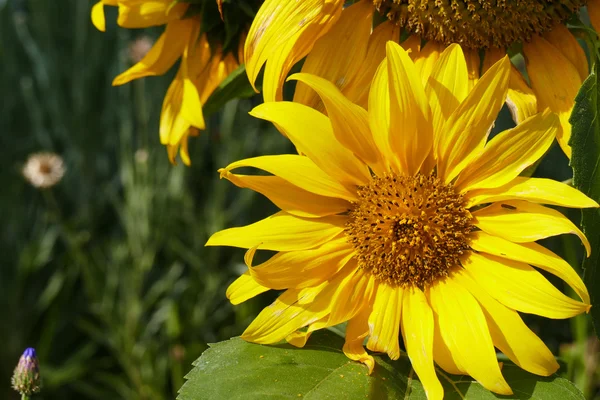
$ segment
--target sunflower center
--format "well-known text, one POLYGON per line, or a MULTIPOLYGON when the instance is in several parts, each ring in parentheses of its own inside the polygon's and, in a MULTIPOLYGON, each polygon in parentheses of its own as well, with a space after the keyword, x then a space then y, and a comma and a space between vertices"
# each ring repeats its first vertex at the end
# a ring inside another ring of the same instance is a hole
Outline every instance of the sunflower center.
POLYGON ((586 4, 588 0, 373 0, 376 9, 411 33, 417 34, 428 40, 433 40, 444 44, 457 43, 469 48, 478 49, 491 47, 506 48, 515 42, 529 41, 533 35, 549 31, 556 25, 565 22, 573 13, 586 4))
POLYGON ((360 267, 375 275, 378 280, 394 286, 414 286, 422 288, 449 274, 452 270, 460 265, 460 258, 469 248, 468 237, 473 228, 471 222, 472 217, 466 208, 463 196, 457 193, 451 185, 446 185, 434 175, 418 175, 411 177, 391 174, 375 178, 369 185, 360 187, 358 191, 359 200, 355 203, 344 231, 355 249, 357 259, 360 267))

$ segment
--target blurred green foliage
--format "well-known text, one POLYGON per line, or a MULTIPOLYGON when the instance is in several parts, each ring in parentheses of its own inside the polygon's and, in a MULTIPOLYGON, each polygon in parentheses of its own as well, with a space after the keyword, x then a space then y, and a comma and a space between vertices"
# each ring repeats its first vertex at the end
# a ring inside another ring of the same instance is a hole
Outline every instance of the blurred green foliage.
MULTIPOLYGON (((44 383, 41 399, 173 399, 192 363, 209 344, 240 334, 257 312, 274 296, 268 294, 233 308, 224 297, 227 285, 244 270, 243 251, 226 248, 203 248, 208 236, 219 229, 251 223, 272 213, 276 208, 263 198, 219 179, 216 170, 237 159, 293 151, 288 142, 269 124, 246 115, 259 98, 232 101, 207 121, 208 129, 190 140, 193 167, 171 166, 158 139, 158 123, 163 96, 176 68, 166 77, 148 78, 120 87, 111 87, 112 78, 131 65, 128 49, 133 40, 146 33, 155 39, 161 30, 126 30, 115 27, 115 9, 107 10, 107 33, 96 32, 88 17, 93 0, 0 0, 0 152, 1 218, 0 321, 0 399, 18 399, 18 394, 10 389, 10 375, 23 349, 31 345, 38 350, 44 383), (26 157, 37 151, 54 151, 63 157, 68 170, 63 180, 51 190, 39 191, 28 184, 20 174, 26 157)), ((524 317, 555 353, 564 356, 565 366, 561 371, 591 398, 598 394, 598 347, 586 315, 565 322, 524 317)), ((572 175, 559 148, 552 149, 535 173, 564 181, 572 175)), ((544 243, 576 265, 580 264, 581 246, 574 238, 555 238, 544 243)), ((510 116, 505 109, 495 131, 510 126, 510 116)), ((568 215, 579 222, 578 210, 568 215)))
POLYGON ((208 121, 209 129, 190 141, 193 167, 171 166, 158 137, 158 123, 163 96, 174 72, 169 76, 136 81, 122 87, 111 87, 112 78, 131 65, 127 46, 144 33, 156 38, 161 30, 129 31, 116 27, 114 10, 109 10, 107 33, 97 32, 88 20, 92 0, 0 1, 0 86, 2 94, 0 105, 2 209, 0 290, 0 399, 17 399, 18 394, 10 389, 10 375, 24 347, 33 346, 38 350, 44 382, 43 399, 173 399, 192 363, 210 343, 238 335, 263 304, 252 302, 234 309, 225 298, 226 286, 245 269, 241 250, 203 248, 209 234, 229 226, 245 224, 272 213, 275 207, 260 197, 218 179, 217 169, 235 160, 251 156, 288 151, 289 144, 269 124, 250 118, 251 100, 233 101, 208 121), (68 171, 62 181, 51 190, 38 191, 21 177, 21 168, 29 154, 39 151, 54 151, 63 157, 68 171))

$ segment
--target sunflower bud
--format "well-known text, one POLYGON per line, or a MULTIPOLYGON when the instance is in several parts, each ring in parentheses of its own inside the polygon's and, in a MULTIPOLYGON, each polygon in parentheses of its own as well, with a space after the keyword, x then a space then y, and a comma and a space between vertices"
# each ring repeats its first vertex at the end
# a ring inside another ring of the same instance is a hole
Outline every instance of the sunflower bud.
POLYGON ((14 371, 12 379, 12 387, 22 395, 29 396, 36 393, 39 393, 41 388, 41 379, 39 371, 39 362, 36 355, 35 349, 31 348, 27 348, 21 356, 17 366, 14 371))

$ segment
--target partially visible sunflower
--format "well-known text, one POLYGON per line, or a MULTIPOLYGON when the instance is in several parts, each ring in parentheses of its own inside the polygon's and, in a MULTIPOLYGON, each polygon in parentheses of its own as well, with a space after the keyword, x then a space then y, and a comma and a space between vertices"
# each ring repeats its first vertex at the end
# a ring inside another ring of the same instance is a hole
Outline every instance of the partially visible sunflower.
POLYGON ((241 51, 245 36, 242 32, 235 32, 239 39, 233 41, 225 35, 223 24, 215 28, 214 20, 220 20, 215 0, 207 0, 203 3, 191 4, 169 0, 101 0, 93 7, 91 15, 93 23, 102 32, 106 28, 104 6, 117 6, 119 14, 117 22, 119 26, 127 28, 141 28, 165 25, 165 30, 147 54, 137 63, 114 79, 113 85, 121 85, 138 78, 165 74, 180 58, 179 69, 167 92, 163 103, 160 121, 160 139, 162 144, 166 145, 170 161, 174 163, 178 150, 183 163, 190 166, 190 159, 188 151, 188 137, 198 135, 198 131, 206 127, 201 107, 224 79, 239 66, 243 56, 241 51), (203 18, 212 21, 208 28, 204 29, 203 18), (227 48, 222 47, 226 40, 230 43, 227 48))
MULTIPOLYGON (((418 51, 422 40, 427 42, 425 54, 413 50, 412 59, 433 57, 422 63, 431 65, 442 49, 452 43, 460 44, 472 66, 473 78, 479 78, 480 52, 485 51, 485 64, 490 65, 506 53, 508 47, 519 46, 526 60, 529 83, 515 68, 512 73, 508 100, 516 123, 548 107, 559 115, 562 129, 557 132, 557 139, 565 154, 570 157, 571 150, 568 144, 571 128, 568 121, 577 91, 588 74, 588 64, 584 51, 565 25, 567 20, 583 6, 587 6, 593 26, 600 27, 600 0, 527 0, 519 1, 459 0, 363 0, 344 8, 345 0, 266 0, 251 26, 245 47, 246 68, 251 82, 255 81, 262 67, 266 63, 263 87, 265 101, 281 100, 281 88, 291 66, 308 54, 303 71, 324 77, 333 82, 347 95, 344 85, 351 85, 355 74, 364 74, 367 69, 361 66, 360 61, 364 60, 369 65, 377 65, 383 57, 365 57, 373 14, 376 9, 407 35, 413 35, 406 44, 418 51)), ((313 106, 316 98, 305 85, 300 84, 294 100, 313 106)), ((372 51, 381 54, 382 49, 372 51)))
POLYGON ((578 235, 590 255, 590 244, 582 232, 559 212, 542 204, 581 208, 599 205, 572 187, 549 179, 519 177, 520 173, 546 152, 560 127, 558 116, 546 110, 487 141, 490 129, 507 96, 511 65, 506 56, 492 66, 474 85, 470 85, 467 62, 459 45, 450 45, 435 62, 425 84, 407 51, 388 41, 386 57, 377 70, 369 92, 368 111, 346 99, 335 85, 320 77, 302 73, 289 77, 310 86, 322 98, 327 115, 296 102, 269 102, 256 107, 250 114, 271 122, 292 141, 302 155, 272 155, 240 160, 220 170, 220 175, 238 186, 261 192, 282 210, 254 224, 216 232, 206 243, 210 246, 231 246, 249 249, 245 258, 249 270, 230 286, 226 295, 235 305, 270 289, 285 291, 273 304, 263 310, 241 336, 255 343, 275 343, 284 339, 297 346, 303 346, 313 331, 348 321, 344 353, 373 369, 374 361, 362 346, 368 336, 366 347, 396 360, 400 355, 399 335, 429 399, 441 399, 444 394, 433 363, 451 374, 469 374, 489 390, 501 394, 513 393, 501 374, 494 346, 526 371, 547 377, 559 368, 549 349, 523 322, 517 311, 553 318, 568 318, 589 310, 589 295, 580 277, 563 259, 535 242, 542 238, 569 233, 578 235), (555 288, 537 269, 545 270, 568 283, 582 301, 571 299, 555 288), (257 248, 279 252, 263 264, 251 265, 257 248), (233 170, 249 167, 269 172, 271 176, 234 174, 233 170))

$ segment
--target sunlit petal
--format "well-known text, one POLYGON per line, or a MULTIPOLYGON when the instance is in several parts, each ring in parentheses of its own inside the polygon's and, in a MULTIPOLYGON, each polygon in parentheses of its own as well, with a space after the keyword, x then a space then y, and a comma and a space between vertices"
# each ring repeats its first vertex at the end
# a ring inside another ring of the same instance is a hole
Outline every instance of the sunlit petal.
POLYGON ((546 346, 524 323, 516 311, 504 306, 494 299, 484 290, 467 274, 461 272, 454 275, 453 279, 471 293, 478 301, 485 315, 486 320, 494 345, 502 351, 505 355, 522 368, 537 375, 548 376, 556 372, 559 366, 551 352, 546 346))
POLYGON ((508 200, 525 200, 537 203, 554 205, 573 208, 587 208, 600 206, 595 201, 576 189, 568 185, 551 179, 541 178, 517 177, 506 184, 492 189, 477 189, 469 191, 465 194, 469 207, 482 204, 508 200))
MULTIPOLYGON (((302 73, 314 74, 331 82, 339 89, 343 90, 359 70, 366 56, 373 17, 373 6, 366 1, 362 1, 345 8, 341 16, 331 30, 317 41, 303 64, 302 73)), ((296 87, 294 94, 294 101, 315 108, 319 107, 320 101, 319 96, 302 81, 296 87)))
POLYGON ((498 236, 514 242, 521 243, 531 242, 545 238, 562 234, 575 234, 581 239, 589 257, 591 250, 589 242, 581 230, 562 214, 556 210, 533 203, 519 200, 512 200, 495 203, 472 213, 475 218, 475 225, 482 230, 492 235, 498 236))
POLYGON ((490 235, 482 231, 473 232, 472 239, 470 245, 472 249, 499 257, 530 264, 551 273, 565 281, 577 293, 584 303, 590 303, 590 298, 588 292, 582 280, 575 270, 564 260, 546 248, 536 243, 515 243, 499 237, 490 235))
POLYGON ((247 271, 234 281, 228 288, 226 292, 226 296, 232 304, 236 305, 267 291, 270 289, 257 283, 250 275, 247 271))
POLYGON ((318 195, 300 188, 277 176, 263 176, 239 175, 224 171, 221 176, 230 181, 239 187, 248 188, 262 194, 270 200, 278 207, 282 210, 294 215, 302 217, 313 218, 342 213, 348 210, 351 206, 350 202, 342 199, 318 195))
POLYGON ((417 374, 425 390, 428 400, 439 399, 443 399, 444 391, 435 371, 433 357, 434 323, 433 312, 423 292, 417 288, 405 291, 403 298, 402 311, 402 333, 406 350, 412 366, 417 374))
POLYGON ((463 265, 468 274, 488 293, 502 304, 518 311, 539 315, 549 318, 569 318, 589 310, 589 305, 572 299, 564 295, 557 289, 540 273, 530 266, 524 263, 494 256, 483 253, 472 253, 463 260, 463 265))
POLYGON ((356 199, 356 195, 343 185, 325 173, 312 161, 307 156, 291 155, 278 155, 274 156, 263 156, 237 161, 218 171, 222 174, 241 167, 251 167, 263 170, 281 178, 300 188, 316 194, 328 197, 336 197, 347 200, 352 201, 356 199))
POLYGON ((301 104, 290 102, 270 102, 259 105, 249 113, 253 116, 273 122, 283 134, 293 142, 299 152, 309 157, 319 168, 339 182, 350 185, 365 185, 370 179, 370 173, 367 166, 354 155, 352 151, 348 149, 339 142, 334 134, 330 119, 316 110, 301 104))
POLYGON ((484 146, 483 152, 462 171, 455 183, 456 187, 462 192, 475 189, 486 188, 495 188, 508 183, 520 174, 523 170, 537 161, 547 150, 551 145, 557 132, 560 128, 558 117, 554 114, 547 110, 528 119, 514 128, 500 133, 484 146))
POLYGON ((306 219, 293 216, 284 212, 280 212, 253 224, 242 227, 225 229, 214 234, 207 241, 206 246, 227 246, 245 248, 251 248, 258 245, 264 250, 287 251, 294 251, 314 248, 325 243, 342 232, 347 217, 341 216, 331 216, 318 219, 306 219))
POLYGON ((417 174, 432 148, 433 136, 431 121, 431 113, 421 79, 414 64, 405 50, 393 42, 388 42, 387 47, 388 78, 390 86, 390 114, 389 141, 392 149, 400 161, 402 170, 409 175, 417 174))
POLYGON ((429 294, 431 305, 438 317, 441 335, 453 358, 457 364, 486 388, 496 393, 508 395, 513 393, 504 379, 499 368, 494 348, 485 317, 480 306, 469 292, 450 278, 438 282, 431 286, 429 294))
POLYGON ((443 130, 444 134, 438 137, 435 151, 438 163, 438 175, 447 183, 451 181, 475 158, 479 155, 483 148, 492 125, 505 101, 509 82, 511 64, 509 58, 505 57, 494 65, 485 73, 465 99, 454 111, 445 124, 443 130))
POLYGON ((401 318, 403 289, 399 288, 395 288, 388 285, 380 283, 377 288, 372 311, 368 319, 369 331, 369 338, 367 344, 367 348, 374 351, 387 353, 392 360, 396 360, 400 357, 399 338, 401 318))

